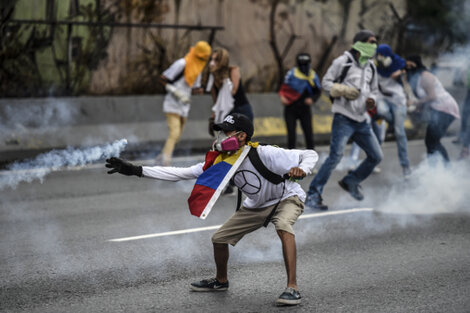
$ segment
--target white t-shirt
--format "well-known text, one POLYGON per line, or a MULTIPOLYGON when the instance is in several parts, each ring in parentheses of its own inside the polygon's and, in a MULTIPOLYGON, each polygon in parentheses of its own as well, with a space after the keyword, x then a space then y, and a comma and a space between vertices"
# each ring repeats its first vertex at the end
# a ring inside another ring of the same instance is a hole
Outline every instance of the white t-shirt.
MULTIPOLYGON (((233 177, 235 185, 247 196, 242 205, 248 208, 260 208, 269 206, 289 197, 297 195, 301 201, 305 201, 306 196, 304 191, 298 183, 288 180, 277 185, 271 183, 261 176, 247 157, 240 165, 233 177)), ((267 145, 269 146, 258 146, 257 150, 261 160, 266 167, 271 171, 281 176, 289 172, 292 167, 300 167, 307 175, 311 174, 315 165, 318 160, 318 154, 312 150, 289 150, 267 145)), ((143 166, 143 176, 162 180, 175 181, 187 179, 195 179, 204 172, 202 170, 204 163, 201 162, 193 166, 185 168, 167 167, 157 166, 151 167, 143 166)))
MULTIPOLYGON (((177 100, 171 93, 167 93, 164 100, 163 105, 163 109, 164 113, 175 113, 180 115, 183 117, 187 117, 190 109, 190 103, 185 104, 177 100)), ((177 76, 183 72, 186 64, 185 58, 181 58, 176 61, 166 70, 161 74, 170 80, 174 80, 177 76)), ((176 88, 189 97, 191 96, 191 87, 187 84, 183 74, 180 79, 173 83, 176 88)))

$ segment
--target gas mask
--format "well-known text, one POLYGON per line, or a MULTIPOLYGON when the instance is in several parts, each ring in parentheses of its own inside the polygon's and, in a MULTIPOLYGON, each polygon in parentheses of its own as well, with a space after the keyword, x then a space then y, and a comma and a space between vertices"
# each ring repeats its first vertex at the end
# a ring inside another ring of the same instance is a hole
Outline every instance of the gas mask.
POLYGON ((241 132, 238 132, 233 135, 229 137, 229 136, 225 135, 225 133, 221 131, 217 131, 217 137, 213 144, 213 150, 216 150, 222 152, 234 152, 238 150, 239 148, 239 144, 237 139, 235 136, 241 132))
POLYGON ((383 65, 383 67, 389 67, 392 63, 393 61, 391 57, 389 56, 386 57, 382 55, 377 55, 377 61, 383 65))

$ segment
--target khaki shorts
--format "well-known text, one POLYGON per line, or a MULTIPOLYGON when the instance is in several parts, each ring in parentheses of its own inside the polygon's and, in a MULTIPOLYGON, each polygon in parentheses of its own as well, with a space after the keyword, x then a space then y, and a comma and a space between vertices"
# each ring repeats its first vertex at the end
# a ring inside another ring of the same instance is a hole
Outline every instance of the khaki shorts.
MULTIPOLYGON (((266 219, 271 212, 275 205, 273 205, 263 208, 249 209, 242 206, 239 210, 216 231, 212 238, 212 243, 221 243, 235 245, 243 236, 262 227, 266 219)), ((293 226, 292 227, 304 210, 304 203, 296 196, 292 196, 280 202, 270 222, 271 222, 275 225, 275 229, 285 231, 294 234, 293 226)))

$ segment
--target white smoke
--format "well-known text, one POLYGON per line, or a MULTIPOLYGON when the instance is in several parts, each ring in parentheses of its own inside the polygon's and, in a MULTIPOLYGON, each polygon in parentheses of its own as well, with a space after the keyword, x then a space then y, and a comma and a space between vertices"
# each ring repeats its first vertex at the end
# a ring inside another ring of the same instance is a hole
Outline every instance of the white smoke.
POLYGON ((463 161, 446 164, 441 161, 439 157, 435 157, 424 161, 414 170, 412 175, 406 183, 392 186, 381 192, 383 198, 377 202, 376 207, 378 211, 394 213, 423 214, 429 214, 452 213, 469 211, 468 204, 470 197, 468 192, 470 189, 470 167, 468 162, 463 161))
POLYGON ((102 146, 98 146, 81 149, 68 148, 63 150, 54 150, 50 152, 42 154, 31 160, 22 162, 16 162, 9 166, 7 172, 0 174, 0 191, 8 187, 15 189, 20 182, 31 182, 37 179, 42 183, 45 176, 50 173, 61 169, 67 167, 83 166, 96 161, 114 156, 118 156, 127 144, 127 139, 120 139, 102 146))
POLYGON ((23 105, 20 103, 15 103, 3 106, 0 112, 0 126, 8 130, 22 129, 28 127, 41 128, 55 126, 70 125, 73 121, 78 113, 78 109, 75 107, 70 105, 62 100, 48 99, 45 103, 36 101, 33 105, 23 105))

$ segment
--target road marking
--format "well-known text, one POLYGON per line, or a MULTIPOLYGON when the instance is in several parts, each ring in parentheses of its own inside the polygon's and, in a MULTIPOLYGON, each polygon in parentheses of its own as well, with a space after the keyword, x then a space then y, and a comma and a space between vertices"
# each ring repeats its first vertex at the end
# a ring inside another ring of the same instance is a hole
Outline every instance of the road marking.
MULTIPOLYGON (((181 230, 158 233, 136 236, 122 238, 110 239, 107 241, 116 242, 121 242, 152 238, 168 236, 185 234, 204 231, 210 230, 217 229, 223 225, 215 225, 213 226, 204 227, 185 229, 181 230)), ((325 212, 317 213, 306 214, 299 217, 299 219, 305 219, 321 217, 326 216, 346 214, 351 213, 373 211, 373 208, 354 208, 352 209, 342 210, 325 212)))

